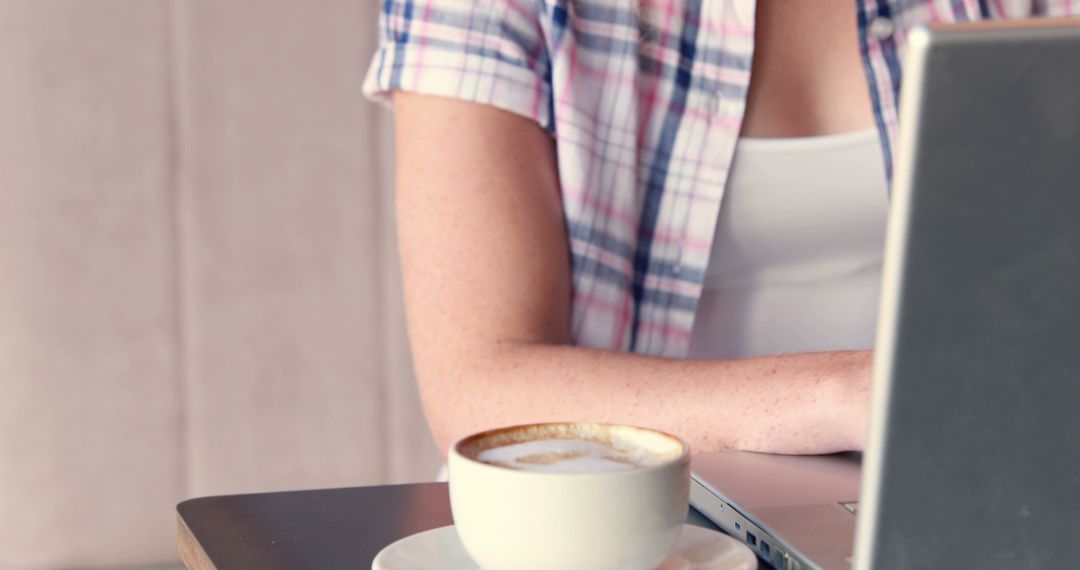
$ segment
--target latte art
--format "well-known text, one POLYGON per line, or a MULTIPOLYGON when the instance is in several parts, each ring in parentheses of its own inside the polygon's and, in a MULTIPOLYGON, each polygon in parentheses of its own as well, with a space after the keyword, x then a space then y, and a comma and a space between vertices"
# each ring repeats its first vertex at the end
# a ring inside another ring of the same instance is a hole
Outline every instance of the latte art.
POLYGON ((528 441, 487 449, 479 453, 477 459, 484 463, 507 468, 527 471, 569 473, 609 472, 626 471, 660 464, 668 459, 638 447, 620 448, 600 442, 578 439, 546 439, 528 441))
POLYGON ((678 460, 685 452, 685 446, 676 438, 645 429, 617 425, 564 423, 566 424, 539 424, 492 430, 463 440, 458 447, 463 456, 485 464, 521 471, 552 473, 609 473, 643 469, 678 460))

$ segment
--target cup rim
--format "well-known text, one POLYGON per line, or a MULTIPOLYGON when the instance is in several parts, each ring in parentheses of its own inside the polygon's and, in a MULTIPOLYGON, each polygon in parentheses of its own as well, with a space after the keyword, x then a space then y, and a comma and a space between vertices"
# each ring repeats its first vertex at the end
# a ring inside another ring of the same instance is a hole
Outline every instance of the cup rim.
POLYGON ((690 454, 690 446, 684 439, 662 430, 629 424, 602 422, 554 421, 511 425, 484 430, 463 437, 452 443, 449 454, 480 468, 523 477, 602 477, 606 478, 631 476, 653 472, 688 462, 690 454), (545 426, 572 426, 610 428, 625 428, 654 433, 675 442, 682 450, 677 456, 658 464, 622 471, 588 472, 549 472, 514 469, 488 464, 468 456, 461 452, 462 446, 473 441, 496 434, 524 429, 545 426))

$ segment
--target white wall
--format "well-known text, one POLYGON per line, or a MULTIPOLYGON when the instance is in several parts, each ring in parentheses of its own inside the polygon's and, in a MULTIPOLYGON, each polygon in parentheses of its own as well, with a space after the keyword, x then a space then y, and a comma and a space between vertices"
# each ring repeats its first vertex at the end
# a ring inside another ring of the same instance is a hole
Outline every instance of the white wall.
POLYGON ((377 0, 0 0, 0 568, 142 564, 175 560, 172 505, 183 498, 213 494, 429 480, 439 461, 419 409, 406 346, 393 236, 388 117, 360 95, 361 80, 375 43, 377 0))

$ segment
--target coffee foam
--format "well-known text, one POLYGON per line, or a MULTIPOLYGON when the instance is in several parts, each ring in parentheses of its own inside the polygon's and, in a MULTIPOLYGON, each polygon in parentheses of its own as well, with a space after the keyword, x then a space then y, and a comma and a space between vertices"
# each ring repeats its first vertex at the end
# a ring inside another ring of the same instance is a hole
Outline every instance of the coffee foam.
POLYGON ((538 472, 573 473, 593 473, 627 471, 662 464, 679 458, 684 452, 683 444, 676 439, 657 432, 624 426, 596 424, 542 424, 510 428, 485 433, 463 441, 459 449, 464 456, 488 464, 511 469, 538 472))

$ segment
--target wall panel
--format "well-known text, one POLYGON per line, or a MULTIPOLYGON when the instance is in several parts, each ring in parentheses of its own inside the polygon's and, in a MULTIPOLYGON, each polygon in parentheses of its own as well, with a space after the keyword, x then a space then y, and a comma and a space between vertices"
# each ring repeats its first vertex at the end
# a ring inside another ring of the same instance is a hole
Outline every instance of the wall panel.
POLYGON ((183 496, 178 387, 171 181, 170 108, 166 2, 153 0, 5 0, 0 3, 0 568, 70 567, 174 560, 172 505, 183 496))

